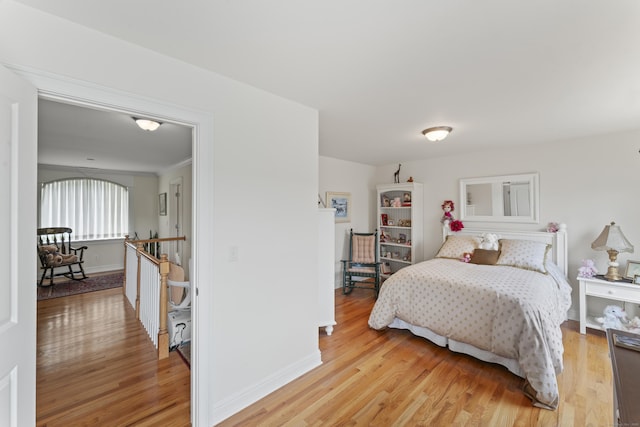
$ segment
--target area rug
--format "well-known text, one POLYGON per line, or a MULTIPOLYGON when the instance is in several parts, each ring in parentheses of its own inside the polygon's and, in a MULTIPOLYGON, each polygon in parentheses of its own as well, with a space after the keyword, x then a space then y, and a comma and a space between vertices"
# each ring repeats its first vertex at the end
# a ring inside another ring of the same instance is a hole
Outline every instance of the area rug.
POLYGON ((122 287, 124 280, 124 273, 120 271, 118 272, 91 276, 86 279, 78 281, 70 280, 56 283, 52 286, 43 286, 37 288, 37 301, 55 298, 114 288, 122 287))

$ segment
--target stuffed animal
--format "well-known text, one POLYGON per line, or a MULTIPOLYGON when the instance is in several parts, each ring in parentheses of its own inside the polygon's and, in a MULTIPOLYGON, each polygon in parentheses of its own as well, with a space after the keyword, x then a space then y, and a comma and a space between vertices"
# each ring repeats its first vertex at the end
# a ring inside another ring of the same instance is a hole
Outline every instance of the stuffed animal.
POLYGON ((454 202, 451 200, 445 200, 441 207, 443 211, 443 215, 441 219, 441 223, 450 222, 454 220, 454 218, 452 213, 454 210, 454 202))
POLYGON ((617 306, 613 305, 605 306, 603 317, 599 317, 595 319, 597 322, 602 324, 603 329, 610 329, 610 328, 622 330, 626 330, 624 324, 628 322, 626 313, 622 307, 617 306))
POLYGON ((578 270, 578 276, 581 277, 586 278, 590 278, 596 275, 598 272, 596 268, 593 260, 589 259, 584 259, 586 260, 582 260, 582 265, 578 270))
POLYGON ((638 334, 640 334, 640 317, 636 316, 631 320, 630 320, 626 326, 627 331, 638 334))
POLYGON ((481 237, 482 239, 479 247, 482 249, 493 250, 497 250, 499 246, 499 239, 497 235, 493 233, 483 233, 481 237))
POLYGON ((462 262, 469 263, 471 259, 472 254, 468 252, 464 252, 466 253, 463 253, 463 256, 461 260, 462 262))
POLYGON ((53 245, 44 245, 40 247, 40 251, 44 256, 47 266, 52 267, 73 263, 78 261, 77 255, 71 254, 63 254, 59 252, 57 246, 53 245))

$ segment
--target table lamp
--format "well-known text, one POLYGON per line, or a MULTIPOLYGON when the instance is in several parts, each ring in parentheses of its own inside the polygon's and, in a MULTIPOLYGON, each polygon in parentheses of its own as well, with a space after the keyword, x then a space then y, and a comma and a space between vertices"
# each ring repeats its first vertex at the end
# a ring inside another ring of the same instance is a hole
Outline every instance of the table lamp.
POLYGON ((618 253, 627 252, 632 253, 634 252, 634 248, 623 234, 619 226, 614 224, 616 223, 612 221, 610 225, 606 225, 601 233, 593 243, 591 246, 593 250, 607 251, 609 256, 609 264, 607 272, 604 276, 607 280, 612 281, 621 280, 623 277, 619 274, 617 258, 618 253))

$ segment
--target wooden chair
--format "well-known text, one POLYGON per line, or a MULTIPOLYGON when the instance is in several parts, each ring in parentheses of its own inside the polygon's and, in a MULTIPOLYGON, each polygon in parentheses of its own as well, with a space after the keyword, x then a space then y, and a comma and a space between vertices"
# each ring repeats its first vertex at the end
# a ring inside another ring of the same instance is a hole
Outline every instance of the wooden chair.
POLYGON ((381 264, 379 261, 377 248, 378 244, 378 238, 377 229, 372 233, 354 233, 351 228, 349 243, 349 258, 341 261, 343 265, 343 294, 349 294, 355 288, 369 289, 374 290, 377 299, 381 281, 381 264), (354 280, 354 278, 362 278, 373 279, 373 283, 369 280, 354 280))
POLYGON ((37 229, 37 250, 43 272, 37 286, 41 286, 49 271, 50 285, 53 285, 54 277, 60 276, 64 276, 74 280, 84 280, 86 277, 83 267, 83 262, 84 250, 89 248, 87 246, 73 247, 71 241, 71 237, 72 229, 64 227, 54 227, 50 228, 41 228, 37 229), (57 269, 63 271, 55 271, 57 269))

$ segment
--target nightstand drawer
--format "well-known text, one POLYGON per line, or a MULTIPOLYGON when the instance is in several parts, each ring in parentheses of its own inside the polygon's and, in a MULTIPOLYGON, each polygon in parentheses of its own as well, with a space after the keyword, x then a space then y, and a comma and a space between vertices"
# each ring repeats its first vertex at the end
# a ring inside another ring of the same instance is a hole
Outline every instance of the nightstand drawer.
POLYGON ((613 283, 609 284, 603 284, 599 283, 587 282, 586 289, 586 294, 589 295, 618 300, 622 300, 636 303, 640 303, 640 286, 636 285, 622 285, 613 283))

